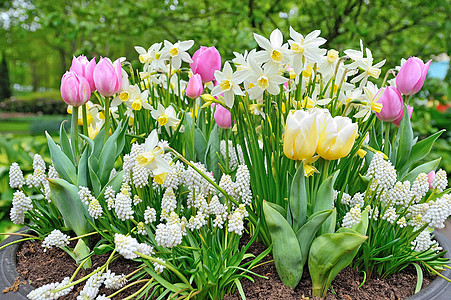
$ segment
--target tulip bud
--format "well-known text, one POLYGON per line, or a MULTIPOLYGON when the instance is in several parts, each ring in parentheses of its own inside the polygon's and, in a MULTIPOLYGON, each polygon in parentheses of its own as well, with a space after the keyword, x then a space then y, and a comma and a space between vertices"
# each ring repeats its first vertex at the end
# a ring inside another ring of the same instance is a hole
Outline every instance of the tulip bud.
POLYGON ((204 83, 211 81, 215 79, 214 74, 215 70, 220 70, 221 66, 221 57, 219 53, 215 47, 207 47, 201 46, 194 54, 192 58, 193 62, 190 65, 191 69, 194 74, 200 74, 204 83))
POLYGON ((72 64, 70 68, 70 71, 77 73, 79 76, 83 76, 88 82, 90 86, 91 92, 93 92, 96 90, 93 78, 93 73, 95 66, 96 68, 96 63, 95 58, 91 59, 91 61, 88 61, 86 57, 82 55, 78 57, 73 56, 72 64))
POLYGON ((433 60, 429 60, 425 65, 422 60, 416 57, 410 57, 403 65, 400 69, 396 77, 396 85, 398 89, 402 94, 407 95, 412 95, 418 92, 422 87, 424 83, 430 65, 433 60))
POLYGON ((230 111, 219 104, 218 105, 217 103, 216 108, 214 115, 215 122, 216 122, 218 126, 222 128, 227 129, 231 127, 231 115, 230 111))
POLYGON ((318 143, 317 153, 323 158, 327 160, 335 160, 347 156, 351 150, 358 132, 358 125, 352 122, 350 118, 338 116, 337 117, 331 118, 321 130, 318 143))
POLYGON ((80 106, 84 104, 89 100, 91 93, 90 87, 88 81, 84 77, 77 75, 77 73, 69 71, 64 74, 61 81, 61 85, 60 89, 61 95, 64 101, 69 105, 76 107, 80 106))
MULTIPOLYGON (((400 117, 392 122, 395 126, 399 127, 400 123, 401 123, 404 112, 404 109, 403 109, 401 114, 400 117)), ((413 107, 408 106, 409 118, 410 119, 412 115, 413 109, 413 107)))
POLYGON ((382 108, 380 112, 376 112, 376 116, 382 121, 387 122, 391 122, 395 120, 401 116, 404 109, 403 101, 401 94, 397 89, 397 88, 392 86, 388 86, 388 87, 380 89, 377 93, 382 93, 382 95, 377 102, 382 104, 382 108))
POLYGON ((185 92, 187 96, 193 99, 194 99, 202 95, 203 91, 203 85, 201 76, 198 74, 194 74, 196 75, 191 76, 187 85, 185 92))
POLYGON ((436 175, 435 170, 434 172, 433 170, 429 172, 427 176, 428 178, 429 188, 432 189, 433 189, 432 183, 436 175))
POLYGON ((93 77, 96 88, 101 95, 108 97, 118 92, 121 86, 122 80, 122 75, 121 64, 119 60, 116 61, 114 66, 109 58, 101 58, 98 64, 94 67, 93 77))
POLYGON ((310 159, 315 153, 317 148, 319 135, 319 120, 323 113, 319 110, 303 111, 305 110, 296 110, 298 111, 288 113, 284 134, 284 142, 283 147, 284 153, 289 159, 298 160, 310 159))

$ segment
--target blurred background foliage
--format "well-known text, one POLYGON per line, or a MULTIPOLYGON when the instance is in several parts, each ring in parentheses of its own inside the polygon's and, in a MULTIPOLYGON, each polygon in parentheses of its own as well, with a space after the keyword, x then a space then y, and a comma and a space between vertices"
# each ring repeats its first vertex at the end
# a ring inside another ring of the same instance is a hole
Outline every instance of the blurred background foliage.
MULTIPOLYGON (((443 53, 450 55, 451 31, 451 0, 230 0, 224 1, 202 0, 86 0, 82 1, 14 0, 0 0, 0 225, 0 232, 13 230, 9 218, 9 207, 13 192, 8 185, 8 170, 11 162, 18 162, 25 172, 31 170, 33 153, 39 153, 48 159, 48 151, 42 134, 44 130, 54 131, 65 116, 66 107, 59 94, 59 85, 62 74, 69 69, 73 55, 85 54, 88 58, 106 56, 114 59, 124 56, 135 66, 139 66, 138 57, 134 49, 135 44, 147 48, 155 42, 193 39, 195 43, 191 55, 200 46, 215 46, 220 52, 224 61, 233 58, 233 51, 243 52, 258 46, 253 38, 253 32, 268 36, 276 26, 284 33, 285 41, 289 38, 289 26, 305 35, 316 29, 321 29, 321 36, 327 39, 326 47, 342 51, 350 48, 359 49, 359 39, 372 50, 376 62, 387 58, 382 74, 400 63, 400 59, 416 56, 426 60, 443 53)), ((412 120, 415 132, 421 138, 442 128, 448 129, 438 141, 428 160, 442 156, 442 166, 451 174, 451 128, 449 102, 451 92, 449 71, 445 78, 427 80, 423 89, 416 97, 412 120)))

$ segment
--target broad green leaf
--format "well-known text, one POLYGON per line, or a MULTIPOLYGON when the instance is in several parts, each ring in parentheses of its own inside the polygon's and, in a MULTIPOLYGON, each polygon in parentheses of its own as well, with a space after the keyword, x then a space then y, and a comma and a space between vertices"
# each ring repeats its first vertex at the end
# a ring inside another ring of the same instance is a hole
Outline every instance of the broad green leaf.
POLYGON ((85 147, 85 150, 84 150, 79 162, 78 167, 78 183, 77 181, 78 186, 88 186, 88 147, 85 147))
POLYGON ((351 227, 351 229, 363 235, 367 235, 366 234, 368 227, 369 218, 368 217, 369 214, 368 209, 364 209, 361 214, 361 221, 351 227))
POLYGON ((105 140, 104 142, 105 127, 102 127, 102 128, 98 133, 93 140, 94 144, 93 152, 92 152, 91 156, 95 156, 98 159, 103 148, 104 144, 105 140))
POLYGON ((87 206, 81 202, 78 192, 78 188, 72 184, 63 179, 49 179, 50 193, 49 197, 54 205, 57 207, 64 219, 66 224, 78 235, 82 235, 90 232, 92 228, 86 219, 92 220, 92 219, 88 212, 87 206))
POLYGON ((116 158, 121 154, 123 149, 125 145, 125 138, 127 130, 127 126, 124 124, 128 124, 128 119, 127 119, 123 122, 125 123, 120 122, 117 131, 120 127, 120 132, 117 139, 116 156, 116 158))
POLYGON ((396 151, 396 155, 392 158, 397 160, 391 160, 397 170, 403 167, 407 161, 410 155, 413 143, 413 133, 408 111, 406 103, 404 109, 404 114, 400 125, 398 131, 393 147, 393 151, 396 151))
POLYGON ((411 165, 419 161, 425 157, 430 152, 432 147, 434 143, 440 136, 445 130, 444 129, 428 137, 413 145, 412 150, 409 157, 407 161, 403 167, 400 172, 401 177, 407 172, 411 165))
POLYGON ((220 143, 218 130, 218 126, 216 125, 215 125, 212 130, 210 134, 205 155, 206 155, 205 160, 207 168, 207 169, 212 171, 214 175, 216 180, 219 180, 220 176, 219 160, 218 156, 221 152, 220 151, 220 143))
POLYGON ((274 209, 265 201, 263 203, 263 209, 268 230, 272 240, 274 261, 278 274, 284 284, 293 288, 297 286, 302 276, 303 269, 301 253, 296 235, 286 220, 278 211, 274 209))
POLYGON ((287 211, 281 206, 275 203, 269 202, 265 202, 268 204, 266 205, 272 206, 270 207, 276 210, 283 216, 285 216, 287 213, 287 211))
POLYGON ((197 127, 195 129, 195 148, 197 161, 199 161, 205 164, 205 155, 207 148, 207 142, 204 135, 201 130, 197 127))
POLYGON ((293 221, 293 230, 296 232, 303 226, 306 220, 307 216, 307 208, 308 202, 306 188, 305 184, 304 167, 303 163, 301 163, 298 168, 292 180, 289 198, 289 207, 293 221))
MULTIPOLYGON (((343 268, 351 262, 350 257, 348 254, 364 243, 367 237, 357 233, 345 232, 338 232, 336 233, 324 234, 316 238, 311 245, 308 260, 308 265, 312 282, 313 296, 324 297, 327 291, 329 285, 333 279, 331 275, 335 274, 339 268, 343 268)), ((351 229, 346 229, 351 231, 351 229)))
POLYGON ((185 111, 184 126, 184 139, 186 154, 186 158, 189 160, 195 160, 195 154, 194 151, 193 153, 195 140, 193 138, 193 124, 191 116, 186 112, 185 111))
MULTIPOLYGON (((334 207, 333 198, 334 189, 333 187, 336 179, 339 173, 339 169, 337 171, 326 179, 319 187, 315 201, 313 204, 313 213, 326 210, 330 210, 334 207)), ((330 218, 323 222, 320 230, 318 234, 331 233, 335 231, 335 226, 334 213, 330 218)))
POLYGON ((65 120, 61 122, 60 129, 60 143, 61 149, 72 162, 73 163, 74 163, 73 158, 74 158, 71 145, 70 144, 67 133, 64 126, 67 121, 68 120, 65 120))
POLYGON ((88 169, 91 181, 92 187, 95 197, 98 197, 102 188, 102 186, 97 174, 96 170, 92 166, 96 164, 92 162, 96 160, 97 159, 93 156, 91 156, 88 160, 88 169))
POLYGON ((296 234, 299 245, 301 251, 302 261, 302 265, 304 265, 307 259, 309 250, 312 242, 314 240, 316 233, 321 226, 324 221, 331 215, 334 209, 330 210, 317 212, 310 216, 303 226, 298 230, 296 234))
POLYGON ((49 134, 46 131, 46 135, 53 164, 56 170, 61 177, 67 181, 73 183, 77 185, 77 175, 75 167, 71 160, 63 152, 55 143, 49 134))
POLYGON ((438 159, 425 163, 417 167, 408 173, 402 180, 403 181, 407 180, 413 183, 413 182, 420 173, 426 173, 426 174, 433 170, 436 170, 440 164, 441 158, 438 158, 438 159))
POLYGON ((110 186, 112 187, 115 192, 118 192, 122 184, 123 175, 124 171, 122 170, 116 174, 103 188, 99 194, 100 195, 96 198, 103 197, 104 197, 104 193, 107 187, 110 186))

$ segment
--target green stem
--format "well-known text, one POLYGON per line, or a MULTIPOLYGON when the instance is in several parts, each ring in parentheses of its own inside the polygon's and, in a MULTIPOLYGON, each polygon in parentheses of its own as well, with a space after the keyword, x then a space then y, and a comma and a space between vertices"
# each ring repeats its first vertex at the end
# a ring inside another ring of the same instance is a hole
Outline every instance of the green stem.
POLYGON ((11 245, 25 241, 30 240, 39 239, 41 238, 33 238, 29 237, 31 238, 26 238, 15 241, 2 246, 1 248, 0 246, 0 250, 7 247, 7 246, 11 245))
MULTIPOLYGON (((126 298, 123 299, 125 300, 134 299, 137 295, 143 291, 153 282, 153 278, 151 279, 147 279, 147 283, 140 289, 135 293, 131 295, 126 298)), ((142 280, 141 282, 143 282, 142 280)))
POLYGON ((195 125, 196 111, 195 113, 196 107, 196 99, 193 99, 193 106, 192 123, 192 144, 193 162, 195 159, 195 125))
POLYGON ((88 136, 88 132, 87 115, 87 108, 85 103, 82 107, 82 111, 83 125, 83 134, 86 136, 88 136))
POLYGON ((104 141, 106 142, 108 138, 109 134, 110 123, 109 116, 110 101, 109 97, 106 97, 105 100, 105 109, 104 113, 105 121, 105 130, 104 141))
POLYGON ((390 129, 390 123, 388 122, 386 122, 385 126, 385 130, 384 139, 385 139, 384 143, 383 152, 387 155, 389 155, 388 150, 389 152, 389 145, 388 147, 390 140, 389 141, 390 129))
POLYGON ((78 107, 73 107, 72 112, 71 136, 71 142, 73 155, 75 164, 78 165, 79 154, 78 143, 78 114, 79 112, 78 107))

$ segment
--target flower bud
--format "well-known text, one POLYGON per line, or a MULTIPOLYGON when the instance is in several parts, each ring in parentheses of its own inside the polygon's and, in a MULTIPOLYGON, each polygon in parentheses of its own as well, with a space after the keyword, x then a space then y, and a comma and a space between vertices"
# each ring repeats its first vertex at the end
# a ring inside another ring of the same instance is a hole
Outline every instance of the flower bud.
POLYGON ((99 62, 95 67, 93 73, 93 77, 96 88, 101 95, 108 97, 118 92, 121 86, 122 80, 122 75, 121 64, 119 60, 116 61, 114 66, 109 58, 101 58, 99 62))
POLYGON ((436 175, 435 171, 433 170, 431 171, 427 174, 427 176, 430 190, 431 189, 433 189, 433 188, 432 184, 434 179, 436 175))
POLYGON ((382 121, 387 122, 391 122, 395 120, 401 116, 404 108, 403 102, 401 94, 396 87, 388 86, 389 87, 379 89, 378 93, 382 93, 381 97, 376 101, 382 104, 382 108, 380 112, 376 112, 376 116, 382 121))
POLYGON ((358 132, 358 126, 356 123, 352 123, 351 119, 345 117, 337 116, 327 121, 325 126, 320 127, 322 128, 320 134, 318 144, 317 153, 323 158, 327 160, 335 160, 347 156, 351 150, 358 132))
POLYGON ((69 71, 64 74, 61 81, 61 85, 60 89, 61 95, 64 101, 69 105, 76 107, 80 106, 84 104, 89 100, 91 93, 90 87, 88 81, 84 77, 77 75, 77 73, 69 71))
POLYGON ((412 95, 418 92, 422 87, 424 83, 430 65, 433 60, 429 60, 425 65, 422 60, 416 57, 410 57, 403 65, 400 69, 396 77, 396 85, 398 89, 402 94, 407 95, 412 95))
POLYGON ((201 46, 194 54, 192 58, 193 62, 190 65, 191 69, 194 74, 200 74, 204 83, 211 81, 215 79, 214 72, 221 69, 221 57, 219 53, 215 47, 207 47, 201 46))
POLYGON ((96 67, 96 63, 95 58, 91 59, 91 61, 88 61, 86 57, 82 55, 78 57, 73 56, 72 64, 70 68, 70 71, 77 73, 78 75, 84 77, 88 82, 92 93, 96 90, 94 82, 93 77, 94 68, 96 67))
POLYGON ((203 92, 203 85, 201 76, 199 74, 195 74, 190 78, 185 91, 186 95, 191 98, 194 99, 200 96, 203 92))
POLYGON ((216 104, 216 109, 214 115, 215 122, 216 122, 218 126, 222 128, 227 129, 231 127, 231 114, 229 110, 225 108, 221 105, 220 104, 216 104))
MULTIPOLYGON (((399 127, 400 123, 401 123, 404 112, 404 107, 401 114, 397 119, 392 122, 395 126, 399 127)), ((408 106, 409 118, 410 119, 412 115, 413 109, 413 107, 408 106)))

